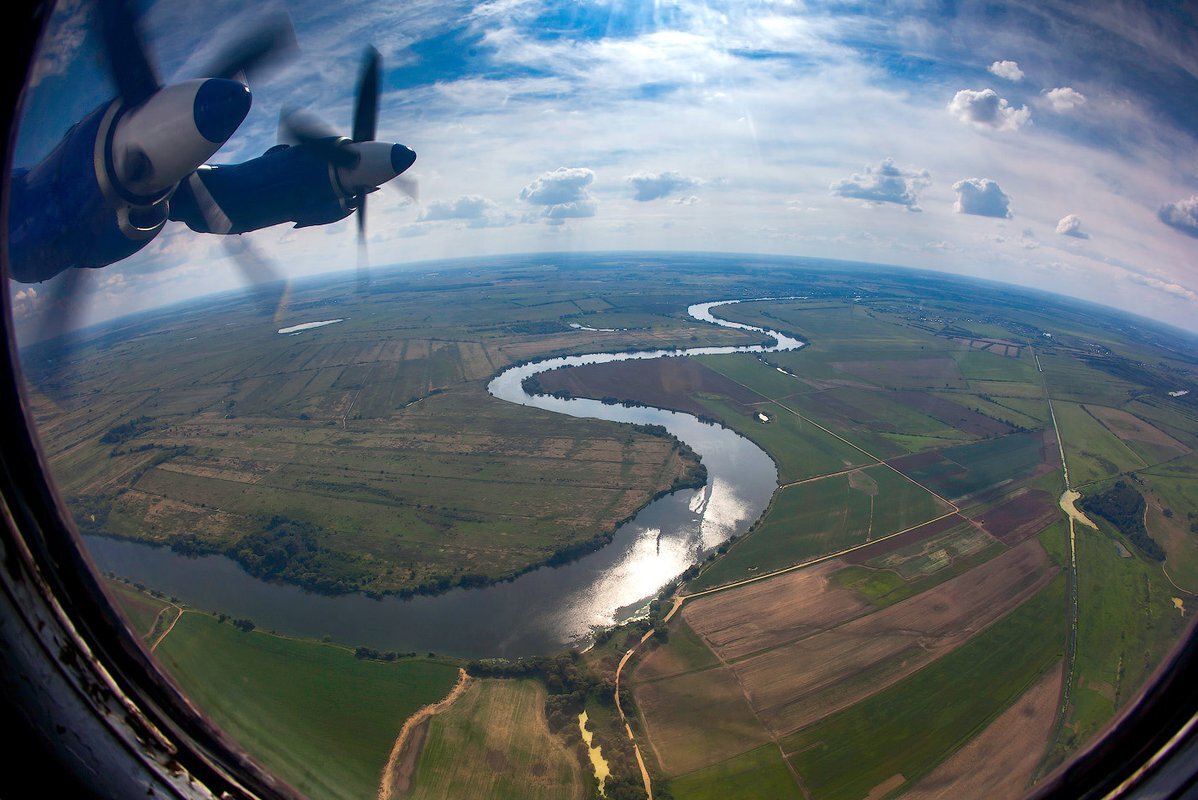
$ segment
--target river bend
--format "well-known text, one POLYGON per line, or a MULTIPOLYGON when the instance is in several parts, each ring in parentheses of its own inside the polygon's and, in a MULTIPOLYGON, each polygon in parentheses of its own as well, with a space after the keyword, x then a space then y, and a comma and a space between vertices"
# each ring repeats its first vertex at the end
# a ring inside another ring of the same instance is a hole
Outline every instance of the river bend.
POLYGON ((749 301, 732 300, 694 304, 687 309, 694 319, 762 334, 776 344, 592 354, 549 359, 509 368, 490 381, 488 392, 500 399, 567 415, 663 426, 700 455, 709 473, 706 487, 681 491, 655 500, 617 530, 610 544, 567 565, 537 569, 511 581, 476 589, 455 589, 440 595, 373 600, 362 595, 327 596, 255 579, 225 556, 184 557, 166 548, 100 537, 86 537, 98 568, 152 586, 194 607, 252 619, 261 627, 297 636, 329 636, 338 641, 386 650, 446 653, 466 657, 513 657, 550 652, 600 629, 635 617, 664 585, 732 535, 745 533, 764 510, 777 485, 777 471, 769 456, 749 440, 724 427, 702 422, 692 415, 655 408, 629 408, 587 399, 564 400, 545 395, 530 396, 521 388, 524 378, 559 367, 679 356, 794 350, 804 343, 778 332, 718 319, 710 311, 717 306, 749 301))

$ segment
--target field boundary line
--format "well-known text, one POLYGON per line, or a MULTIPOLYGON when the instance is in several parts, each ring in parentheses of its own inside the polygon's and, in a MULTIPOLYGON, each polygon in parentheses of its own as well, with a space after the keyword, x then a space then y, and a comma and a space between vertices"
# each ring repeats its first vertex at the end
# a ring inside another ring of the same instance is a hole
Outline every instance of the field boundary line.
POLYGON ((879 457, 808 417, 797 410, 787 405, 781 400, 769 396, 729 376, 723 375, 728 379, 748 390, 762 396, 772 403, 866 456, 876 462, 858 468, 872 467, 880 464, 885 466, 908 481, 922 489, 958 512, 960 508, 954 503, 895 467, 886 460, 879 457))
POLYGON ((380 782, 377 794, 377 800, 392 800, 397 769, 405 746, 413 730, 418 726, 436 714, 448 708, 461 696, 472 681, 465 669, 460 668, 457 682, 446 697, 435 703, 423 706, 410 716, 405 721, 394 743, 386 764, 380 777, 380 782))
MULTIPOLYGON (((684 600, 699 597, 769 579, 790 572, 812 566, 836 558, 901 535, 924 526, 960 514, 954 510, 887 535, 840 550, 813 558, 806 561, 770 572, 731 583, 688 594, 677 595, 684 600)), ((962 521, 968 521, 963 516, 962 521)))
POLYGON ((159 645, 174 628, 182 617, 185 611, 182 607, 174 603, 170 603, 168 608, 162 609, 155 621, 155 627, 159 618, 172 608, 178 612, 177 616, 149 647, 150 652, 154 652, 159 645))

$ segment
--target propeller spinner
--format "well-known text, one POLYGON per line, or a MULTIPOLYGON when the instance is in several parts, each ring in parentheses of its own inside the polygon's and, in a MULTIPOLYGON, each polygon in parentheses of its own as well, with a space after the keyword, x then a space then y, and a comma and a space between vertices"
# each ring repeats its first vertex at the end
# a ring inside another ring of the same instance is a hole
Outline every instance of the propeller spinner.
MULTIPOLYGON (((366 52, 356 88, 352 138, 340 135, 323 121, 311 114, 303 111, 284 112, 280 120, 280 141, 309 146, 321 152, 334 168, 339 189, 351 207, 356 208, 360 256, 359 275, 360 283, 369 282, 365 257, 367 196, 404 173, 416 160, 416 153, 402 144, 375 141, 381 86, 381 56, 375 48, 369 47, 366 52)), ((396 182, 395 186, 403 193, 414 199, 416 194, 415 182, 396 182)))

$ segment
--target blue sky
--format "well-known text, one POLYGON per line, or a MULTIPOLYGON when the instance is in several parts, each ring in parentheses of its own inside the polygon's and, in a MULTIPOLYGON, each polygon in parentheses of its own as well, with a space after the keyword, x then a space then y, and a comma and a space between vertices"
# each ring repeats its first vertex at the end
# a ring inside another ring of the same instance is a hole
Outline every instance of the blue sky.
MULTIPOLYGON (((280 107, 306 106, 348 131, 356 71, 366 42, 382 51, 386 70, 379 136, 416 149, 420 204, 385 190, 371 200, 370 253, 375 264, 493 253, 572 250, 663 249, 762 252, 902 264, 1019 283, 1117 306, 1198 331, 1198 20, 1162 3, 786 2, 539 2, 275 3, 244 10, 239 3, 160 0, 146 8, 145 24, 164 78, 184 79, 256 16, 284 9, 292 18, 303 56, 253 87, 255 108, 214 163, 252 158, 273 144, 280 107)), ((141 254, 90 277, 93 320, 233 286, 240 281, 218 242, 174 224, 141 254)), ((58 11, 31 94, 17 162, 39 158, 70 123, 112 94, 91 50, 87 6, 66 2, 58 11)), ((353 219, 319 229, 274 228, 250 234, 254 243, 294 276, 356 267, 353 219)), ((17 311, 36 302, 27 292, 17 311)))

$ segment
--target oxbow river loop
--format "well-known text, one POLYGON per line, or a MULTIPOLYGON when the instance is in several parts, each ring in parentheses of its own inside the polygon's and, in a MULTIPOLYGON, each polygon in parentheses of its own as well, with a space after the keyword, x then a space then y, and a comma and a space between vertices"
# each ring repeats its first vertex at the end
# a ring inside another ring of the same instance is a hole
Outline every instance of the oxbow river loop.
POLYGON ((527 395, 521 384, 527 377, 559 367, 693 355, 767 352, 798 349, 804 343, 778 332, 717 319, 711 309, 748 300, 699 303, 687 309, 694 319, 762 334, 776 344, 591 354, 550 359, 509 368, 489 382, 488 391, 499 399, 567 415, 662 426, 694 449, 708 469, 708 483, 703 489, 682 491, 657 499, 617 530, 610 544, 571 563, 532 571, 511 581, 476 589, 455 589, 441 595, 373 600, 362 595, 326 596, 255 579, 223 555, 191 558, 136 542, 88 536, 88 545, 99 568, 156 588, 192 606, 254 620, 259 626, 293 635, 316 637, 328 635, 339 641, 386 650, 448 653, 465 657, 514 657, 548 652, 641 613, 647 600, 706 552, 736 534, 743 534, 762 513, 777 485, 777 470, 768 455, 753 443, 727 428, 700 421, 692 415, 655 408, 628 408, 592 400, 527 395))

